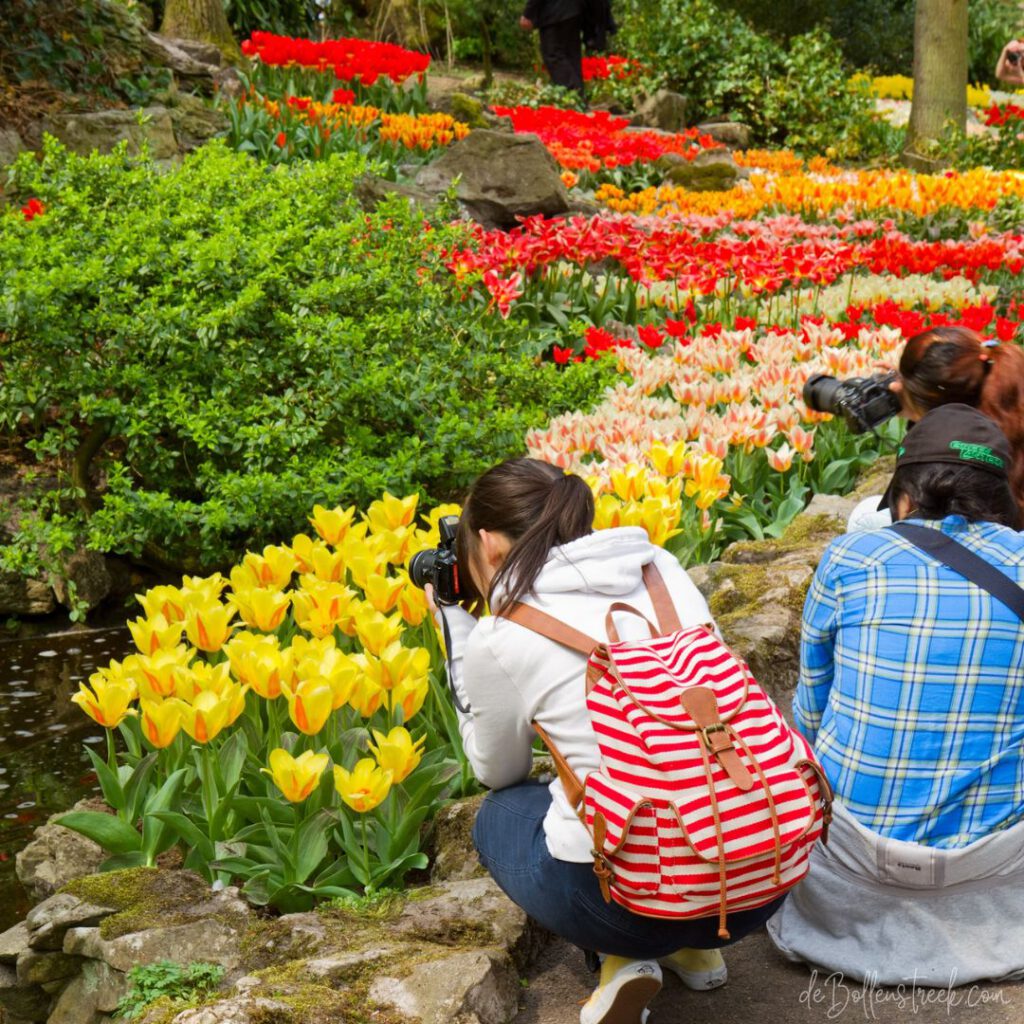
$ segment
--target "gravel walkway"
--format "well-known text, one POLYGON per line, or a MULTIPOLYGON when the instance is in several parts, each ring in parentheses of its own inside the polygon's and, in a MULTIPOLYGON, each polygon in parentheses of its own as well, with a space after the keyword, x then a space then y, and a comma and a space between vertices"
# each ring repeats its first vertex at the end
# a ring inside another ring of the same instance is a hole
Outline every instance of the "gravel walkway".
MULTIPOLYGON (((651 1007, 650 1024, 810 1024, 875 1022, 882 1024, 1024 1024, 1024 984, 985 985, 947 990, 921 989, 902 993, 892 988, 872 988, 838 978, 814 977, 808 969, 788 963, 775 949, 763 930, 725 951, 731 979, 722 989, 708 993, 692 993, 671 975, 651 1007)), ((596 978, 585 970, 581 953, 558 939, 550 943, 528 976, 520 1011, 513 1024, 576 1024, 580 1001, 588 997, 596 978)))

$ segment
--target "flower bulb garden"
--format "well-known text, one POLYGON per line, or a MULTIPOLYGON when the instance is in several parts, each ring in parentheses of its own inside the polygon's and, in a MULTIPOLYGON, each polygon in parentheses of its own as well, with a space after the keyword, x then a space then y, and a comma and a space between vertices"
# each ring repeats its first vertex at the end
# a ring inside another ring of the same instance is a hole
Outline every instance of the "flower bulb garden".
MULTIPOLYGON (((89 753, 109 814, 79 809, 61 819, 105 848, 109 867, 151 865, 174 845, 207 880, 238 884, 250 902, 291 912, 331 897, 374 893, 427 866, 421 836, 445 799, 474 791, 446 688, 443 642, 407 569, 414 553, 437 544, 437 523, 482 468, 523 453, 583 475, 596 494, 595 528, 638 525, 687 565, 715 559, 731 541, 779 536, 815 493, 844 493, 899 434, 897 421, 862 436, 803 405, 801 387, 812 373, 862 377, 894 365, 905 339, 930 325, 965 324, 1005 343, 1021 341, 1024 174, 979 165, 927 173, 843 165, 827 154, 758 148, 734 154, 741 176, 727 191, 697 192, 663 181, 660 160, 694 161, 724 146, 696 126, 672 133, 637 128, 612 111, 494 103, 486 114, 507 131, 535 135, 554 159, 569 195, 595 206, 563 218, 526 217, 512 230, 486 230, 442 210, 427 216, 397 198, 368 213, 352 196, 363 172, 401 181, 471 133, 468 122, 428 107, 429 56, 355 38, 314 41, 256 32, 241 47, 249 61, 240 93, 224 100, 226 134, 168 170, 126 152, 80 158, 55 145, 16 162, 0 240, 0 334, 6 341, 0 417, 25 450, 55 470, 4 551, 5 567, 40 573, 46 559, 83 545, 180 570, 174 581, 141 592, 128 625, 137 650, 84 680, 72 701, 107 733, 107 751, 89 753), (94 457, 103 486, 88 483, 94 457)), ((625 86, 650 70, 624 54, 590 60, 587 81, 625 86)), ((991 131, 1015 134, 1022 108, 981 96, 991 131)), ((876 80, 875 95, 898 93, 904 83, 876 80)))

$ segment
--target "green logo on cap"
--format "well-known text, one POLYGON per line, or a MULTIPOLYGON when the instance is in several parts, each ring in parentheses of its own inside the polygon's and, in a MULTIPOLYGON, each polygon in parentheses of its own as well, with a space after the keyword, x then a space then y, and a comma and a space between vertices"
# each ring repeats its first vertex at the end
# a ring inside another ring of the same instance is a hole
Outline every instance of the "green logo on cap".
POLYGON ((1000 469, 1005 468, 1004 460, 995 454, 989 447, 978 444, 959 441, 951 441, 949 447, 957 451, 961 459, 982 462, 1000 469))

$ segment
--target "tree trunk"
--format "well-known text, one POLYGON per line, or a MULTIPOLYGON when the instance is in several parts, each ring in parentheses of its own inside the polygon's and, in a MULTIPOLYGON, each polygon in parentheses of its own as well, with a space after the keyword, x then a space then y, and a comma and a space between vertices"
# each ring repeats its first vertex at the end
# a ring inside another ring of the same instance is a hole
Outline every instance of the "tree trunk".
POLYGON ((216 44, 227 60, 236 60, 239 56, 238 46, 229 27, 221 0, 167 0, 160 32, 166 37, 199 40, 216 44))
POLYGON ((951 126, 963 133, 966 127, 966 96, 968 57, 968 0, 916 0, 914 31, 914 91, 904 160, 913 167, 929 162, 928 153, 929 143, 940 138, 951 126))

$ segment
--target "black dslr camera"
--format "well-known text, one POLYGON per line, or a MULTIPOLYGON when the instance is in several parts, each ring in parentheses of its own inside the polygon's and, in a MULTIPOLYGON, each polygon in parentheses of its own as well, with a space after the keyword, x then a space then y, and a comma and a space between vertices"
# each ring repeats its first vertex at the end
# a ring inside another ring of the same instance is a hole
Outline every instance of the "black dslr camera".
POLYGON ((897 378, 896 372, 864 378, 852 378, 844 380, 821 374, 810 377, 803 387, 803 400, 810 409, 818 412, 842 416, 852 432, 857 433, 872 431, 901 411, 900 397, 889 388, 897 378))
POLYGON ((439 605, 454 605, 462 596, 459 569, 455 547, 455 543, 459 520, 459 516, 450 515, 441 517, 439 521, 440 545, 435 549, 425 549, 415 554, 408 565, 411 582, 423 589, 429 584, 433 585, 435 602, 439 605))

